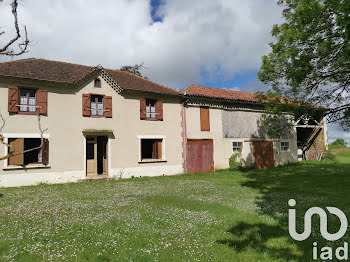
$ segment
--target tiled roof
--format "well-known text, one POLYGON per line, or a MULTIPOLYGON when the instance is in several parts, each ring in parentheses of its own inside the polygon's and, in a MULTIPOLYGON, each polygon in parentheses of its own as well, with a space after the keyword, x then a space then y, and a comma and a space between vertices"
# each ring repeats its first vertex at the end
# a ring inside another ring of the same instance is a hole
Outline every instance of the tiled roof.
POLYGON ((0 63, 0 76, 8 76, 31 79, 49 81, 65 83, 69 83, 71 84, 78 81, 88 74, 94 70, 94 67, 61 62, 42 59, 28 58, 30 59, 25 59, 17 60, 9 62, 0 63))
MULTIPOLYGON (((48 81, 62 83, 73 84, 73 85, 96 69, 95 67, 62 62, 42 59, 30 58, 28 59, 24 59, 8 62, 0 63, 0 76, 23 78, 30 79, 48 81)), ((171 88, 154 82, 125 71, 106 69, 105 70, 114 81, 123 89, 135 90, 158 93, 176 95, 181 94, 176 90, 171 88)))
POLYGON ((256 98, 254 93, 244 92, 240 91, 236 91, 224 89, 209 87, 202 86, 193 84, 186 88, 181 91, 181 93, 188 96, 199 97, 216 99, 229 100, 241 101, 256 102, 260 102, 258 98, 256 98))
POLYGON ((118 85, 124 89, 144 91, 152 92, 157 93, 177 95, 180 95, 180 92, 164 85, 159 84, 145 78, 138 76, 127 71, 114 70, 106 69, 106 71, 112 79, 114 79, 118 84, 118 85))

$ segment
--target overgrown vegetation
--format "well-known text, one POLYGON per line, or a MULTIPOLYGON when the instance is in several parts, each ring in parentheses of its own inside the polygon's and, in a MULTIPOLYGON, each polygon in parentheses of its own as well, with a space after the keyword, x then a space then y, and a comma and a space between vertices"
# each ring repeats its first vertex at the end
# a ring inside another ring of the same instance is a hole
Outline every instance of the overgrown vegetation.
POLYGON ((241 169, 242 167, 242 160, 240 159, 241 153, 241 151, 240 151, 233 153, 229 159, 229 166, 231 171, 236 171, 241 169))
POLYGON ((333 154, 330 150, 326 150, 323 158, 325 159, 323 160, 333 160, 331 161, 335 160, 336 157, 335 154, 333 154))
MULTIPOLYGON (((303 225, 303 216, 307 208, 315 206, 321 207, 332 206, 340 208, 350 218, 350 173, 350 152, 339 152, 335 161, 306 162, 264 170, 234 171, 224 170, 214 173, 152 178, 138 178, 115 181, 101 181, 56 185, 42 185, 29 187, 0 189, 0 261, 263 261, 268 262, 281 261, 312 261, 312 253, 313 242, 317 241, 319 247, 326 246, 336 247, 350 241, 349 232, 341 240, 327 243, 320 238, 319 220, 313 220, 312 233, 309 239, 302 242, 293 241, 288 233, 288 200, 293 197, 297 202, 297 223, 299 230, 303 225)), ((329 232, 335 232, 339 229, 337 217, 329 216, 328 226, 329 232)))
MULTIPOLYGON (((315 105, 325 108, 324 114, 330 122, 338 122, 345 131, 350 129, 350 94, 349 89, 350 77, 350 2, 346 0, 280 0, 276 2, 283 8, 282 14, 284 22, 279 25, 274 25, 271 33, 275 41, 271 43, 271 52, 262 58, 262 65, 258 76, 261 81, 272 86, 273 91, 280 96, 287 97, 296 104, 315 105)), ((309 109, 315 108, 309 105, 309 109)))

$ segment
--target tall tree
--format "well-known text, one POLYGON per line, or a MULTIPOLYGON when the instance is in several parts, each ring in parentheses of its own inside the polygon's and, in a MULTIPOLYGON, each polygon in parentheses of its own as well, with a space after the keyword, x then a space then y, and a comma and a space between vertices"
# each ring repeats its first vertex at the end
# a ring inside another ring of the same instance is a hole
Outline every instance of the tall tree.
POLYGON ((261 81, 272 86, 273 91, 278 94, 289 98, 300 103, 319 105, 327 109, 325 113, 329 122, 339 122, 344 129, 350 129, 350 12, 350 0, 279 0, 278 4, 284 7, 282 14, 285 20, 283 24, 273 26, 272 35, 276 41, 270 44, 272 48, 270 54, 262 58, 262 65, 258 76, 261 81))
MULTIPOLYGON (((26 26, 23 26, 23 30, 20 29, 19 24, 17 12, 18 2, 17 0, 13 0, 11 3, 12 12, 14 20, 14 23, 15 35, 3 44, 0 45, 0 55, 14 56, 18 56, 23 54, 26 52, 29 45, 30 41, 28 38, 27 30, 26 26), (17 45, 16 49, 15 50, 14 46, 17 45)), ((0 32, 0 36, 4 36, 6 32, 1 30, 0 32)), ((1 3, 4 0, 0 0, 1 3)))

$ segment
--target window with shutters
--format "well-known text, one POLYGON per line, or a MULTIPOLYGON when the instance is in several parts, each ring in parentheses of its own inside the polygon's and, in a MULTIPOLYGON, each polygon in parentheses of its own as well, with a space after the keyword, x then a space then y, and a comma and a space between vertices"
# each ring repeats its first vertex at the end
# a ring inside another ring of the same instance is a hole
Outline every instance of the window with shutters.
POLYGON ((27 114, 38 114, 38 113, 46 115, 47 113, 47 90, 42 90, 40 89, 36 90, 32 89, 20 88, 16 86, 8 86, 8 112, 12 113, 27 114))
POLYGON ((143 120, 154 120, 163 121, 163 102, 162 100, 148 99, 141 98, 140 101, 140 119, 143 120))
POLYGON ((12 152, 16 153, 20 153, 10 157, 8 160, 8 166, 25 166, 33 164, 41 164, 48 165, 48 140, 43 138, 43 143, 41 147, 41 138, 9 138, 8 142, 12 147, 12 152), (25 153, 21 153, 27 150, 33 149, 35 148, 39 148, 25 153))
POLYGON ((83 116, 88 117, 101 117, 112 118, 112 97, 110 96, 101 95, 93 94, 83 94, 82 97, 82 102, 83 116))
POLYGON ((163 144, 163 140, 161 139, 141 139, 141 161, 144 160, 161 160, 162 158, 163 144))
POLYGON ((209 107, 203 107, 205 106, 201 107, 200 108, 200 119, 201 131, 210 131, 210 122, 209 111, 209 107))

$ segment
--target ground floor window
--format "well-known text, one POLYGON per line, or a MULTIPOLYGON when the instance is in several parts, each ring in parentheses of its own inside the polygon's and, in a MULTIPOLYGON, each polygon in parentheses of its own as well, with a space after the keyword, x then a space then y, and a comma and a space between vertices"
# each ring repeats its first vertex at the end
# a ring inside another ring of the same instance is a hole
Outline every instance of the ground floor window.
POLYGON ((243 143, 241 142, 232 142, 233 152, 237 152, 241 151, 243 147, 243 143))
POLYGON ((152 159, 162 159, 163 143, 163 139, 141 139, 141 160, 152 159))
POLYGON ((43 138, 43 143, 41 146, 41 138, 9 138, 8 142, 12 147, 12 152, 17 153, 21 153, 10 157, 8 160, 8 165, 16 165, 23 166, 33 164, 41 164, 48 165, 48 140, 43 138), (29 151, 30 151, 23 154, 22 152, 29 151), (34 148, 36 150, 30 150, 34 148))
POLYGON ((281 142, 280 149, 281 147, 281 151, 288 151, 289 149, 289 142, 281 142))

